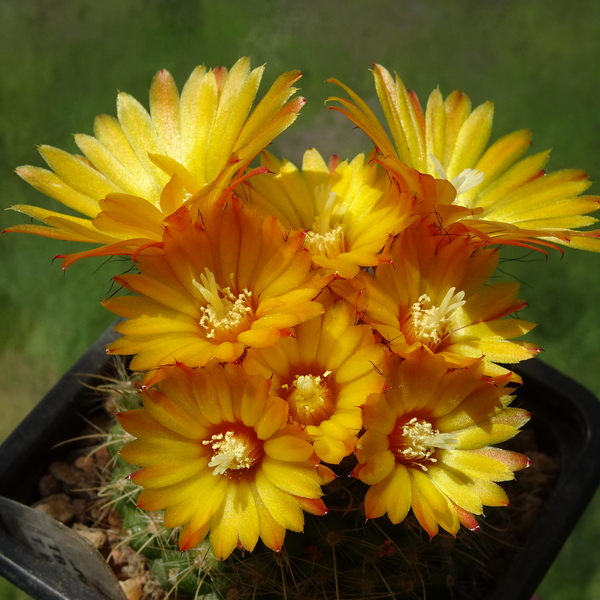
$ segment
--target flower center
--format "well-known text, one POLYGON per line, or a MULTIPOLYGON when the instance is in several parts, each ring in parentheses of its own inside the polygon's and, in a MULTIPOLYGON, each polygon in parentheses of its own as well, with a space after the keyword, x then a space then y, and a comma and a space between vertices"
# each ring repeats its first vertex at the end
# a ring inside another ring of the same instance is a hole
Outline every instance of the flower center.
MULTIPOLYGON (((199 323, 207 332, 207 338, 215 338, 217 332, 231 332, 249 319, 252 309, 249 302, 253 293, 245 289, 237 296, 232 292, 230 287, 221 288, 217 283, 213 274, 209 269, 205 267, 205 274, 200 275, 201 284, 192 279, 193 285, 198 289, 208 305, 200 308, 201 316, 199 323)), ((233 274, 229 277, 233 280, 233 274)))
MULTIPOLYGON (((289 405, 291 418, 302 425, 317 425, 330 417, 333 407, 333 400, 331 397, 330 391, 325 380, 331 373, 331 371, 325 371, 322 376, 306 375, 297 375, 291 387, 292 389, 287 399, 289 405)), ((285 384, 281 386, 285 389, 289 387, 285 384)))
MULTIPOLYGON (((452 204, 468 207, 468 202, 460 197, 464 193, 482 183, 484 179, 484 172, 475 169, 467 168, 464 170, 451 180, 452 185, 456 188, 457 197, 452 204)), ((442 179, 448 180, 446 172, 438 159, 432 154, 430 154, 430 158, 432 159, 436 173, 442 179)))
POLYGON ((418 301, 411 306, 412 327, 416 338, 425 344, 438 344, 442 339, 448 335, 449 326, 453 314, 456 309, 464 305, 466 301, 464 299, 465 293, 462 291, 455 293, 456 287, 451 287, 444 297, 439 307, 432 304, 431 299, 427 294, 422 294, 418 299, 418 301))
POLYGON ((305 238, 304 245, 310 250, 313 255, 324 256, 328 258, 334 258, 345 251, 343 226, 339 224, 332 226, 331 221, 333 215, 333 211, 336 205, 337 193, 330 191, 330 187, 320 185, 315 188, 315 203, 317 211, 317 215, 314 220, 312 230, 307 232, 305 238))
POLYGON ((396 428, 395 434, 391 440, 391 449, 400 460, 416 463, 426 471, 427 467, 419 462, 426 460, 434 463, 438 460, 432 457, 436 448, 452 450, 459 441, 450 433, 441 433, 427 421, 413 417, 406 423, 396 428))
POLYGON ((237 470, 248 469, 253 465, 256 460, 256 456, 253 456, 253 445, 250 439, 240 435, 230 429, 224 433, 219 433, 212 436, 210 440, 203 440, 202 445, 210 445, 214 452, 211 460, 208 464, 208 467, 213 467, 213 475, 221 475, 226 473, 228 469, 237 470))

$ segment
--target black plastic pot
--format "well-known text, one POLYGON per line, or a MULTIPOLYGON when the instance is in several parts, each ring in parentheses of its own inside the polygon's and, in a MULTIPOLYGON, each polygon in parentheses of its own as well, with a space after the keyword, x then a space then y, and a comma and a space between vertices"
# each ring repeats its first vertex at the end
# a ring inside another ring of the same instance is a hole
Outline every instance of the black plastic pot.
MULTIPOLYGON (((518 550, 511 549, 512 556, 505 569, 490 587, 485 600, 529 600, 590 500, 600 481, 600 403, 589 391, 539 360, 531 360, 517 368, 525 383, 514 404, 523 406, 534 414, 528 427, 533 428, 539 448, 557 460, 558 474, 544 511, 537 519, 518 550)), ((28 505, 38 499, 37 483, 50 461, 58 459, 65 448, 55 446, 66 439, 75 437, 86 419, 99 408, 98 399, 89 386, 99 382, 92 373, 105 373, 111 369, 104 348, 115 335, 108 330, 56 385, 4 443, 0 448, 0 496, 28 505)), ((4 505, 4 519, 0 518, 0 574, 38 600, 94 600, 104 598, 119 598, 120 591, 93 561, 102 559, 89 555, 88 563, 79 561, 86 550, 79 540, 71 541, 63 527, 53 533, 45 532, 45 549, 36 548, 35 524, 24 518, 15 527, 11 510, 19 511, 18 506, 0 498, 4 505), (29 525, 34 533, 24 531, 29 525), (55 538, 54 547, 47 541, 55 538), (72 546, 71 553, 65 546, 72 546)))
POLYGON ((65 526, 42 514, 38 514, 27 506, 39 499, 38 482, 52 461, 62 457, 66 448, 56 445, 78 435, 87 419, 101 408, 98 395, 91 389, 101 383, 97 374, 107 373, 112 369, 104 348, 116 337, 111 328, 104 333, 47 394, 0 447, 0 574, 34 598, 48 600, 125 600, 111 569, 101 567, 104 561, 95 548, 65 526))

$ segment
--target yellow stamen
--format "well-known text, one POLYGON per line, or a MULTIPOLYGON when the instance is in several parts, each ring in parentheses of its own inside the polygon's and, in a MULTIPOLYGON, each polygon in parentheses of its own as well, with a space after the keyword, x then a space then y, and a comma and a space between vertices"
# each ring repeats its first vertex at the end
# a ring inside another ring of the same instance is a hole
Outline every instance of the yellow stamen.
POLYGON ((451 287, 444 297, 439 307, 431 304, 431 298, 426 294, 422 294, 416 303, 411 306, 412 325, 416 338, 426 344, 436 344, 449 334, 448 328, 454 311, 465 304, 464 295, 466 294, 462 291, 455 293, 455 287, 451 287))
POLYGON ((331 414, 333 402, 331 398, 327 383, 324 379, 330 375, 332 371, 325 371, 322 376, 306 375, 297 375, 295 380, 292 385, 293 390, 288 398, 289 399, 291 417, 303 425, 315 425, 328 418, 331 414))
POLYGON ((202 445, 210 445, 215 452, 211 460, 208 464, 209 467, 214 467, 213 476, 225 474, 228 469, 238 470, 243 469, 247 469, 251 467, 255 459, 250 456, 251 447, 247 441, 237 437, 233 431, 227 431, 225 434, 221 433, 213 435, 210 440, 203 440, 202 445))
MULTIPOLYGON (((206 301, 208 306, 199 308, 202 314, 199 323, 207 332, 207 338, 214 338, 217 332, 230 332, 247 320, 252 309, 250 305, 251 292, 245 288, 237 297, 233 294, 230 287, 221 288, 217 283, 213 273, 205 267, 205 274, 200 275, 201 284, 192 279, 193 285, 198 289, 206 301)), ((233 281, 233 273, 231 277, 233 281)))
MULTIPOLYGON (((410 461, 410 462, 427 460, 433 463, 438 461, 432 456, 436 448, 450 450, 455 447, 458 441, 451 433, 441 433, 428 422, 414 417, 398 429, 399 442, 395 450, 397 455, 400 459, 410 461)), ((427 467, 421 463, 417 463, 426 471, 427 467)))

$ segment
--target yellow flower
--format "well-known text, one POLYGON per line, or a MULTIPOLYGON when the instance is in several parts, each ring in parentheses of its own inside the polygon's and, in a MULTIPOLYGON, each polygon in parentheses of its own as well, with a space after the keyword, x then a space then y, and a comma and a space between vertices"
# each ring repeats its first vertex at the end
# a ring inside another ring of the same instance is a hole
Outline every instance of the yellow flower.
POLYGON ((259 152, 294 121, 305 99, 300 98, 287 102, 296 89, 290 86, 301 76, 297 70, 280 76, 257 106, 251 111, 264 68, 260 67, 251 71, 249 58, 241 58, 229 72, 223 67, 208 71, 203 66, 195 68, 180 94, 168 71, 159 71, 152 81, 150 92, 150 114, 130 95, 121 92, 117 98, 117 119, 104 114, 96 118, 93 136, 78 134, 74 138, 85 157, 77 156, 49 146, 42 146, 39 151, 53 171, 31 166, 20 167, 16 172, 37 189, 81 214, 83 218, 31 206, 18 205, 11 207, 46 225, 17 225, 7 229, 62 239, 103 244, 101 248, 75 255, 66 261, 65 265, 82 256, 127 253, 146 242, 159 240, 162 220, 182 204, 196 197, 206 204, 220 195, 259 152), (164 195, 163 189, 172 177, 177 177, 180 193, 164 195))
POLYGON ((508 377, 482 381, 483 365, 481 361, 459 370, 449 370, 442 356, 432 356, 424 350, 414 354, 395 367, 386 393, 368 397, 364 412, 365 433, 359 440, 356 454, 359 464, 353 474, 370 486, 365 499, 366 518, 376 518, 386 514, 394 524, 403 521, 411 508, 422 527, 433 537, 440 527, 455 535, 461 523, 472 529, 479 528, 474 515, 483 515, 483 506, 500 506, 508 504, 506 493, 496 482, 514 479, 513 472, 530 465, 526 456, 490 446, 512 438, 529 419, 529 413, 521 409, 507 407, 512 400, 511 389, 505 387, 508 377))
POLYGON ((316 150, 312 149, 305 152, 301 172, 290 161, 280 161, 265 151, 262 155, 262 165, 268 168, 271 173, 255 177, 240 187, 238 193, 259 207, 263 213, 275 215, 285 228, 307 231, 305 245, 311 252, 315 265, 336 273, 342 278, 351 278, 363 267, 372 267, 390 258, 379 253, 389 237, 402 231, 412 219, 412 208, 409 202, 403 202, 397 187, 390 185, 388 175, 371 160, 359 155, 350 162, 333 162, 329 167, 316 150))
POLYGON ((202 214, 202 221, 193 222, 184 206, 165 220, 164 242, 157 248, 152 248, 137 256, 138 274, 115 277, 117 283, 140 295, 116 297, 104 301, 105 307, 128 320, 116 326, 116 330, 124 335, 109 346, 109 354, 136 354, 130 368, 143 371, 178 362, 194 367, 204 365, 212 358, 229 362, 238 359, 247 347, 263 347, 275 344, 288 329, 323 312, 323 305, 313 300, 330 279, 311 272, 311 255, 302 248, 303 234, 287 237, 274 217, 261 220, 254 210, 242 206, 233 198, 227 205, 213 204, 202 214))
POLYGON ((381 391, 384 385, 383 369, 384 351, 382 346, 376 343, 370 328, 365 325, 355 325, 356 311, 346 302, 342 300, 334 304, 330 302, 326 313, 295 327, 291 337, 282 338, 277 345, 262 349, 249 349, 242 366, 250 373, 260 373, 274 381, 270 392, 287 400, 292 421, 303 427, 314 443, 315 454, 324 462, 336 464, 353 451, 358 432, 362 427, 361 407, 368 394, 381 391))
MULTIPOLYGON (((376 64, 373 71, 377 93, 393 138, 392 143, 374 114, 360 98, 345 86, 332 79, 348 92, 353 101, 333 97, 343 106, 333 108, 343 113, 367 133, 384 157, 382 162, 401 179, 406 179, 406 168, 398 165, 395 158, 403 162, 409 169, 451 181, 456 191, 455 205, 471 209, 460 217, 462 222, 485 240, 501 243, 517 243, 524 246, 561 244, 600 252, 600 230, 583 232, 572 230, 595 223, 597 219, 585 215, 599 209, 600 199, 596 196, 579 196, 591 185, 585 172, 575 169, 567 169, 547 174, 543 171, 549 156, 549 150, 522 159, 531 142, 531 132, 523 130, 506 135, 487 148, 493 119, 493 105, 489 101, 472 110, 469 98, 457 89, 444 100, 438 89, 432 92, 424 112, 414 92, 408 92, 398 76, 394 79, 385 68, 376 64)), ((404 186, 411 187, 411 181, 403 181, 404 186)))
POLYGON ((302 532, 304 524, 303 508, 319 516, 326 513, 320 486, 328 482, 333 476, 329 469, 312 463, 313 450, 299 427, 287 423, 287 402, 269 394, 269 381, 261 376, 249 376, 240 366, 230 364, 223 367, 213 361, 205 367, 194 370, 181 366, 163 368, 164 376, 159 389, 149 388, 143 394, 144 408, 123 413, 118 417, 125 430, 138 439, 126 445, 121 452, 124 459, 143 468, 132 476, 133 481, 144 487, 137 502, 141 508, 152 511, 165 509, 165 527, 183 527, 179 535, 179 546, 182 551, 197 546, 209 532, 211 546, 217 558, 226 558, 237 547, 253 551, 259 537, 269 548, 279 551, 283 543, 286 529, 302 532))
POLYGON ((442 354, 448 363, 454 366, 462 366, 483 357, 486 375, 498 375, 507 371, 494 363, 515 363, 533 357, 540 350, 531 343, 508 341, 526 333, 534 327, 532 323, 512 318, 502 318, 525 307, 526 303, 516 298, 519 284, 511 282, 498 282, 486 286, 497 265, 498 248, 479 248, 466 236, 451 236, 440 232, 437 236, 425 222, 410 227, 393 241, 391 246, 392 264, 379 265, 373 275, 362 271, 353 283, 353 288, 358 291, 352 297, 366 322, 372 325, 382 336, 393 352, 405 357, 424 346, 435 353, 442 354))

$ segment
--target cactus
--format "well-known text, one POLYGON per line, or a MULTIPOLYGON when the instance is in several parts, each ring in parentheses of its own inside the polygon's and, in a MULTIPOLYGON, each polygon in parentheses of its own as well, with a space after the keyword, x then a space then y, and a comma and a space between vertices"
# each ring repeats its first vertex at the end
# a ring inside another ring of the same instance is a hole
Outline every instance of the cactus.
MULTIPOLYGON (((324 488, 329 510, 326 523, 321 517, 307 514, 304 533, 288 532, 282 551, 275 552, 263 546, 251 553, 238 549, 225 561, 217 561, 207 539, 196 548, 182 552, 177 547, 177 531, 164 527, 162 513, 144 511, 135 505, 141 488, 128 478, 135 468, 120 457, 118 450, 130 437, 117 422, 107 434, 107 444, 113 456, 110 478, 99 493, 122 517, 122 541, 147 559, 149 571, 171 597, 211 600, 226 599, 302 600, 395 598, 396 600, 422 598, 445 598, 458 579, 470 577, 475 566, 484 559, 487 550, 463 532, 456 537, 443 533, 430 540, 413 516, 398 526, 385 519, 365 519, 363 504, 366 486, 356 479, 348 477, 355 465, 349 457, 342 462, 338 477, 324 488)), ((130 394, 127 399, 129 405, 138 404, 130 394)))
POLYGON ((114 328, 123 335, 108 346, 108 354, 131 357, 132 378, 120 363, 118 380, 106 379, 102 386, 119 421, 106 436, 114 468, 98 495, 122 516, 123 540, 145 559, 170 596, 239 599, 445 598, 463 586, 484 554, 500 545, 464 531, 480 529, 477 517, 510 503, 501 485, 531 463, 523 454, 494 446, 512 439, 531 415, 510 405, 520 376, 504 366, 532 358, 541 349, 520 339, 535 324, 508 316, 526 307, 514 281, 492 281, 502 244, 541 249, 563 245, 599 251, 600 231, 572 230, 595 222, 586 215, 599 207, 597 198, 580 196, 590 185, 582 171, 565 170, 542 177, 547 152, 520 160, 531 140, 526 130, 506 136, 485 151, 494 113, 490 102, 471 111, 469 98, 457 90, 444 101, 438 89, 425 107, 380 65, 373 66, 377 94, 394 137, 392 141, 366 103, 341 83, 349 97, 329 99, 376 144, 372 151, 345 162, 334 156, 328 164, 314 148, 304 154, 302 170, 261 150, 295 119, 304 99, 290 99, 300 72, 285 72, 251 112, 262 68, 250 72, 249 59, 240 59, 231 70, 196 68, 180 96, 170 75, 162 70, 152 82, 150 114, 126 95, 119 100, 129 106, 115 121, 99 120, 99 138, 79 137, 87 162, 47 146, 42 154, 57 173, 24 166, 19 175, 92 219, 63 215, 22 205, 14 208, 44 222, 45 226, 20 225, 7 229, 103 245, 64 257, 63 266, 89 256, 131 255, 138 269, 113 279, 130 294, 108 298, 102 305, 124 319, 114 328), (261 167, 245 169, 260 152, 261 167), (131 147, 144 161, 132 160, 131 147))

